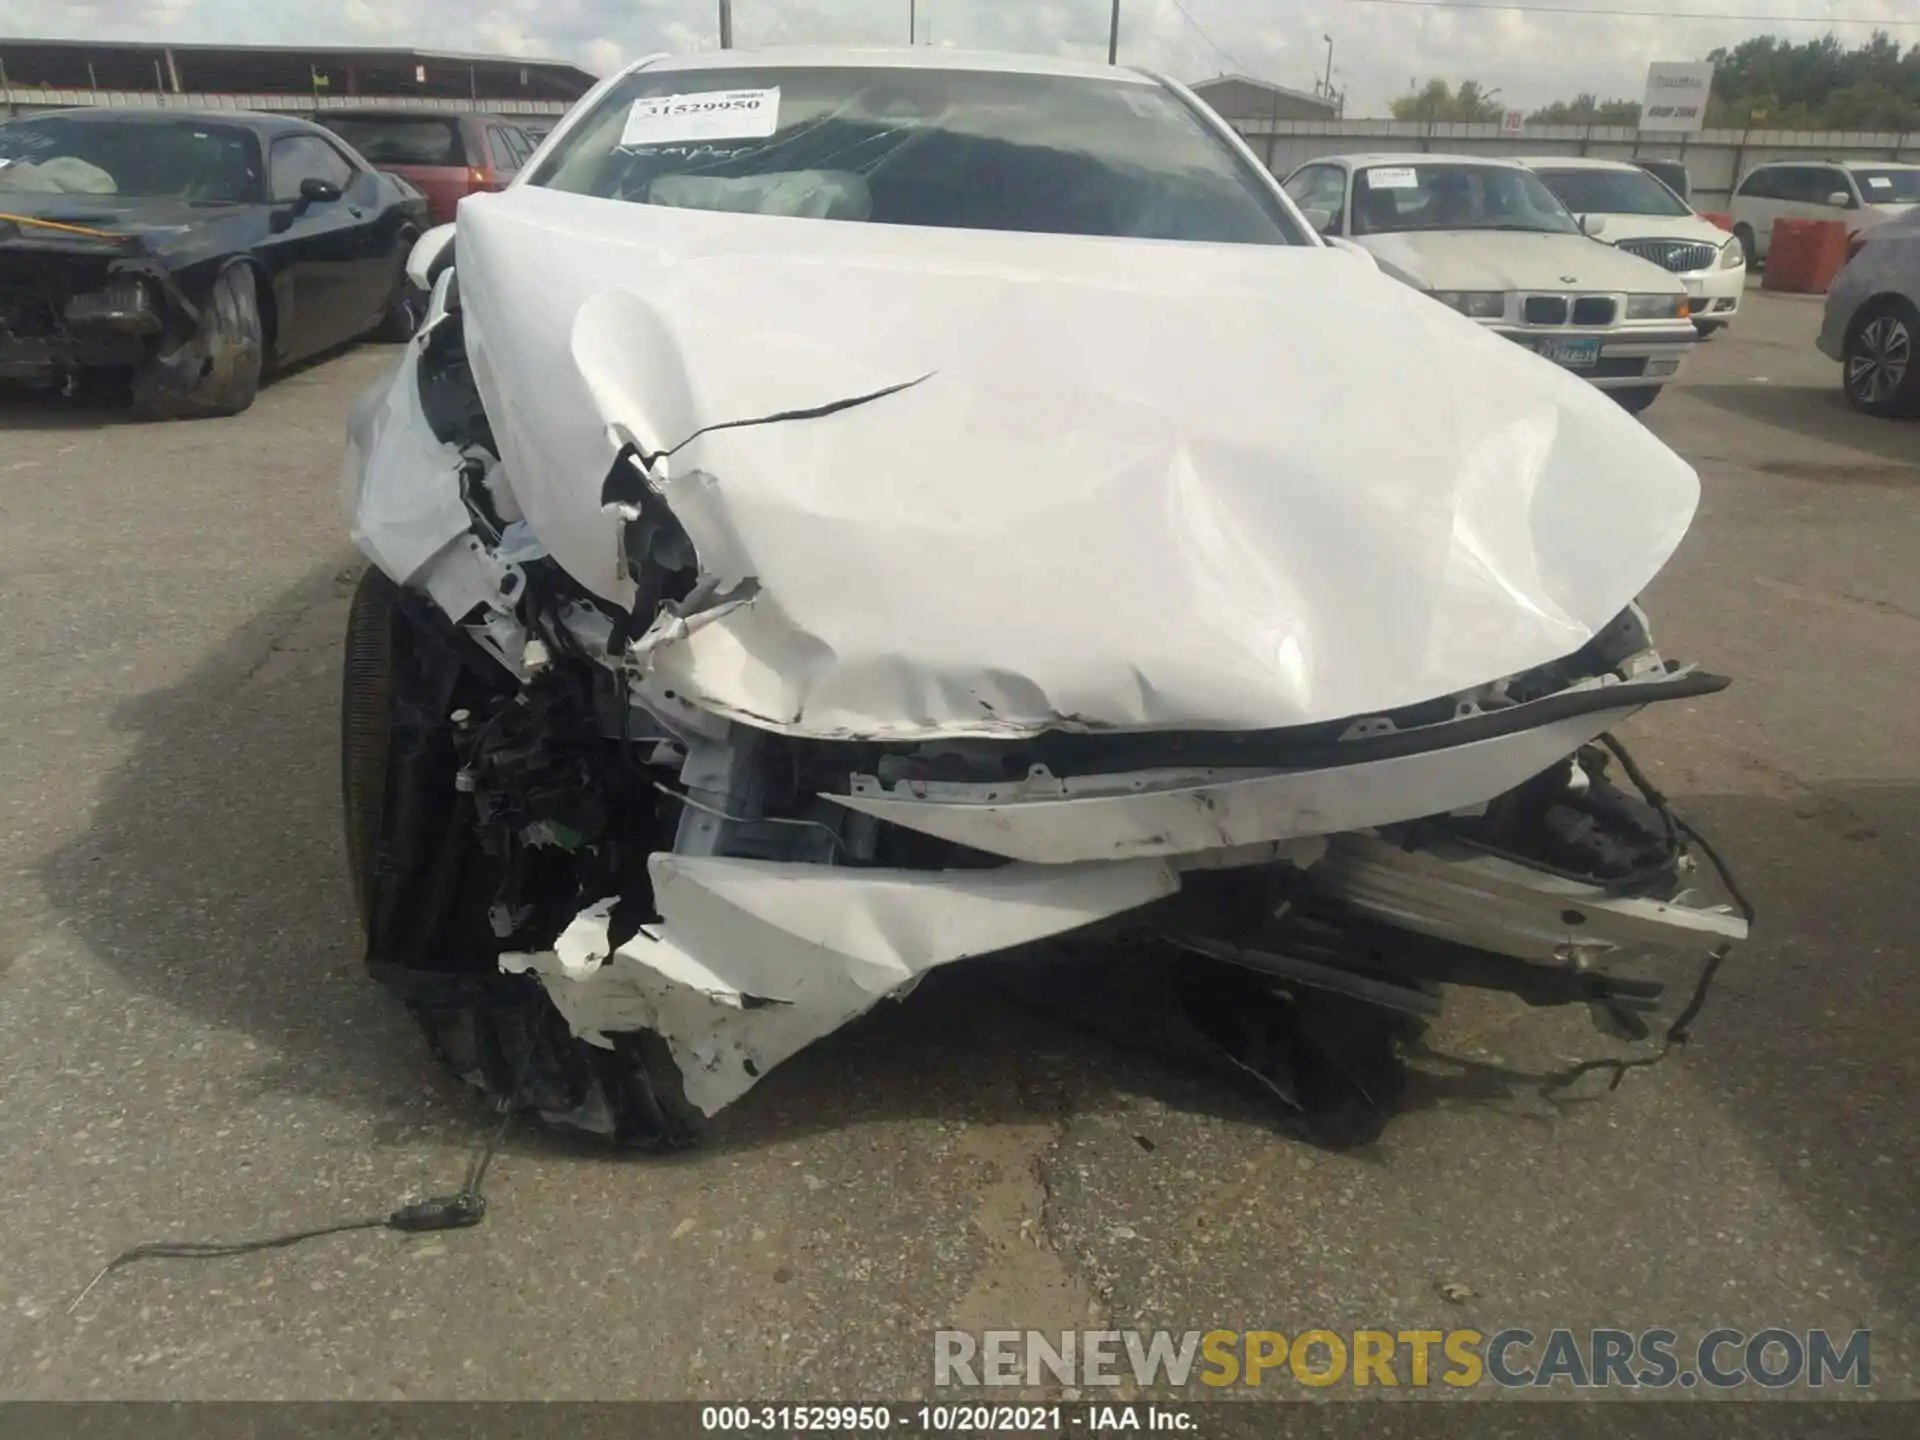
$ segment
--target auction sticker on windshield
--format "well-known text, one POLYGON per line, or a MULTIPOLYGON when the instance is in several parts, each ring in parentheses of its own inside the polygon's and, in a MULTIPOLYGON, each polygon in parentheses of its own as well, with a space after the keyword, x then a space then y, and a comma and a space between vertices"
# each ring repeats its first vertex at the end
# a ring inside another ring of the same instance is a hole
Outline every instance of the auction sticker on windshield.
POLYGON ((777 131, 781 91, 776 88, 704 92, 645 98, 633 102, 621 136, 622 148, 709 140, 770 137, 777 131))
POLYGON ((1384 189, 1417 189, 1418 181, 1416 171, 1411 167, 1380 167, 1371 169, 1366 172, 1370 188, 1377 190, 1384 189))

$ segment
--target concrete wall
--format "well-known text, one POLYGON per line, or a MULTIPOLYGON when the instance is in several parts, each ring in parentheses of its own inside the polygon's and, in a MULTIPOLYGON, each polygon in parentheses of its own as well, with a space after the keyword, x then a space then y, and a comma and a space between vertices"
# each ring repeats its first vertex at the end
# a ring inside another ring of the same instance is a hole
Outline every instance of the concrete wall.
POLYGON ((521 117, 557 117, 569 110, 571 102, 483 97, 476 101, 416 97, 353 96, 265 94, 176 94, 151 91, 65 90, 16 86, 0 89, 0 118, 53 109, 93 106, 184 109, 202 111, 237 110, 309 115, 317 110, 374 107, 440 112, 479 112, 521 117))
POLYGON ((1722 209, 1739 177, 1756 164, 1775 159, 1853 158, 1920 162, 1920 133, 1707 130, 1688 137, 1640 135, 1632 129, 1614 127, 1528 126, 1515 133, 1500 125, 1353 120, 1327 122, 1241 120, 1234 123, 1275 173, 1283 177, 1304 162, 1324 155, 1371 151, 1445 152, 1494 157, 1577 155, 1624 160, 1638 158, 1678 159, 1687 166, 1694 188, 1694 205, 1701 210, 1722 209))

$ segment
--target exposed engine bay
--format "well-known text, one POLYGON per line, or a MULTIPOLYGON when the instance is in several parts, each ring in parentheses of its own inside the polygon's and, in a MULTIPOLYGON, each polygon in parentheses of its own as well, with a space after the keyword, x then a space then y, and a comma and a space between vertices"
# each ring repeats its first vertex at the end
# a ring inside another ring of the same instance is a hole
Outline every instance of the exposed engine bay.
MULTIPOLYGON (((818 477, 885 472, 899 442, 943 453, 937 410, 1010 456, 1035 421, 1015 416, 1004 433, 965 395, 962 365, 852 363, 858 386, 795 364, 783 347, 814 315, 751 336, 764 361, 722 411, 710 377, 742 362, 663 302, 589 274, 573 309, 546 284, 538 299, 563 317, 544 332, 520 323, 499 279, 557 197, 520 190, 463 208, 458 263, 438 231, 415 254, 433 306, 397 373, 362 400, 353 417, 345 487, 356 540, 375 562, 355 599, 346 673, 344 754, 349 847, 374 976, 401 994, 454 1071, 554 1124, 644 1147, 677 1147, 783 1060, 954 961, 1003 956, 1018 985, 1057 1011, 1099 1007, 1131 985, 1170 1058, 1210 1065, 1266 1097, 1301 1135, 1344 1145, 1376 1136, 1398 1095, 1398 1045, 1439 1010, 1444 985, 1504 990, 1535 1006, 1583 1004, 1607 1036, 1644 1041, 1666 985, 1627 975, 1649 952, 1719 961, 1751 918, 1699 893, 1694 837, 1609 733, 1645 705, 1717 693, 1727 681, 1660 655, 1634 593, 1679 542, 1698 484, 1677 458, 1577 383, 1518 399, 1466 464, 1430 629, 1412 637, 1386 612, 1270 630, 1262 680, 1227 623, 1253 586, 1275 610, 1314 613, 1311 580, 1255 553, 1259 522, 1205 517, 1218 586, 1128 655, 1081 654, 1116 633, 1073 605, 1139 610, 1153 599, 1056 594, 1072 563, 1033 581, 1028 632, 1008 633, 1005 598, 980 601, 990 628, 974 651, 937 577, 927 615, 905 608, 912 569, 808 534, 808 555, 774 554, 751 476, 763 461, 822 513, 839 500, 818 477), (1609 471, 1587 443, 1618 443, 1645 506, 1592 539, 1614 551, 1554 577, 1542 535, 1580 512, 1548 479, 1555 409, 1588 491, 1609 471), (1512 523, 1489 508, 1504 466, 1522 473, 1537 530, 1522 566, 1512 523), (581 457, 592 457, 592 503, 554 521, 558 475, 580 490, 581 457), (872 648, 889 623, 905 633, 883 664, 872 648), (543 443, 570 424, 571 454, 543 443)), ((724 259, 680 274, 702 301, 750 274, 724 259)), ((934 492, 940 475, 889 503, 992 501, 986 493, 934 492)), ((1561 381, 1488 349, 1481 362, 1538 386, 1561 381)), ((1183 459, 1187 517, 1220 495, 1183 459)), ((1359 520, 1323 509, 1321 539, 1359 520)), ((1400 305, 1383 278, 1365 303, 1400 305)), ((974 523, 934 512, 914 526, 974 523)), ((1310 502, 1284 495, 1283 521, 1310 502)))

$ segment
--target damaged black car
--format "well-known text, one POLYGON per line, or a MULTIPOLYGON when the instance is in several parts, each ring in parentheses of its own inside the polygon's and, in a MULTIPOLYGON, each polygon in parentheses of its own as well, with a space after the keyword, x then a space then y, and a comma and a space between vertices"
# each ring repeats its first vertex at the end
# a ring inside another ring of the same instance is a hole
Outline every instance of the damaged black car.
POLYGON ((413 333, 419 307, 404 278, 405 257, 427 223, 425 200, 407 184, 376 171, 328 132, 303 120, 266 115, 101 109, 44 113, 0 124, 0 380, 73 393, 85 385, 130 385, 135 413, 152 419, 231 415, 249 408, 264 373, 369 334, 400 341, 413 333))

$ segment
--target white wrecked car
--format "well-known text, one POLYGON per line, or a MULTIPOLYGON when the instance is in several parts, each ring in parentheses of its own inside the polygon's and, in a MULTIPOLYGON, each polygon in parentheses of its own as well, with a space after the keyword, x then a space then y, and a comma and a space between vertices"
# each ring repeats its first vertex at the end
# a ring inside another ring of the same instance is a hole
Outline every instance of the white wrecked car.
MULTIPOLYGON (((375 975, 401 993, 455 1069, 555 1122, 641 1145, 677 1145, 784 1059, 951 961, 1013 952, 1012 971, 1057 982, 1067 964, 1147 965, 1155 1014, 1327 1139, 1373 1134, 1392 1105, 1393 1039, 1454 981, 1591 1007, 1613 1031, 1640 1035, 1661 983, 1609 973, 1649 948, 1722 954, 1745 920, 1689 898, 1684 834, 1665 806, 1616 787, 1600 737, 1645 705, 1715 692, 1726 682, 1657 655, 1634 597, 1681 542, 1698 499, 1693 471, 1603 395, 1320 240, 1238 138, 1178 84, 1123 69, 921 51, 702 56, 639 63, 585 99, 504 194, 474 196, 415 252, 431 315, 397 372, 355 408, 345 482, 354 538, 373 562, 351 612, 344 713, 347 838, 375 975)), ((1097 972, 1051 992, 1095 1010, 1117 993, 1097 972)))

